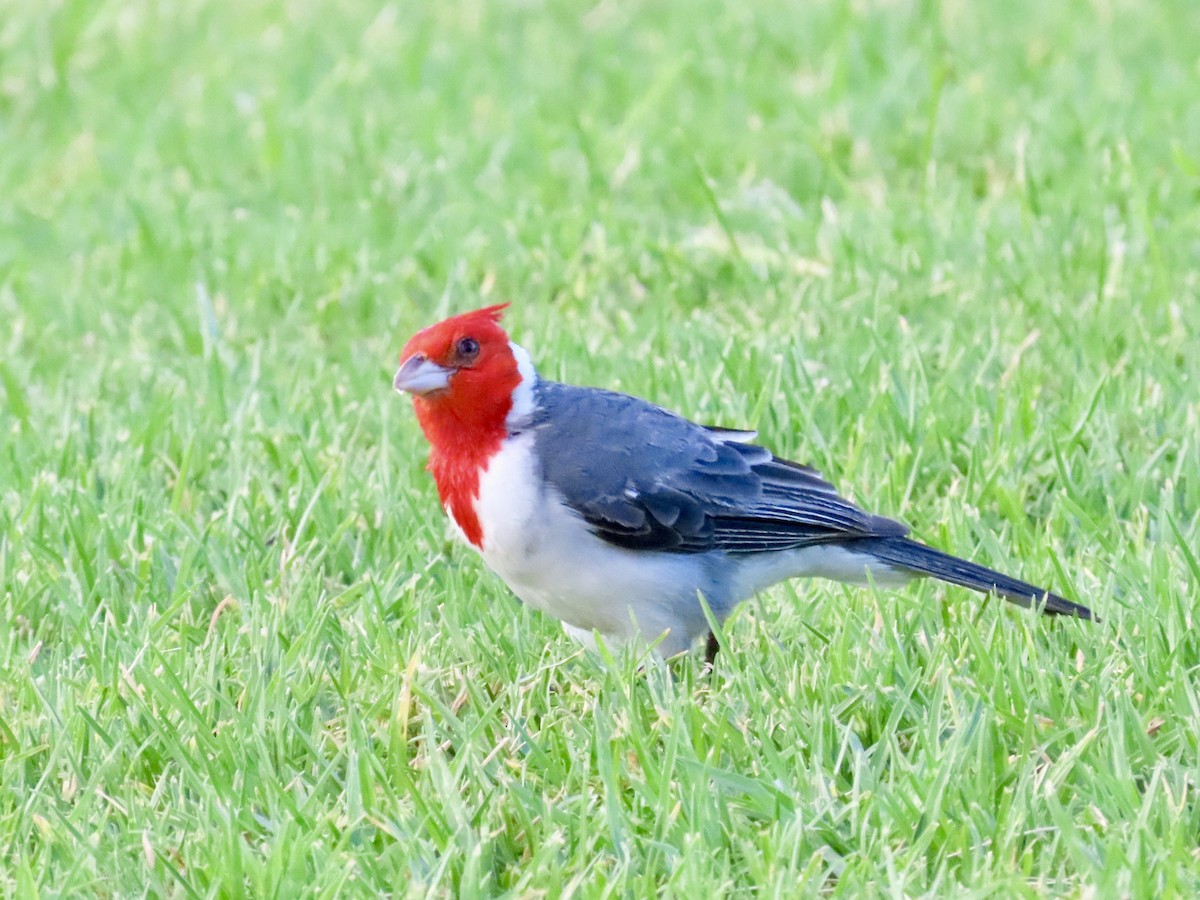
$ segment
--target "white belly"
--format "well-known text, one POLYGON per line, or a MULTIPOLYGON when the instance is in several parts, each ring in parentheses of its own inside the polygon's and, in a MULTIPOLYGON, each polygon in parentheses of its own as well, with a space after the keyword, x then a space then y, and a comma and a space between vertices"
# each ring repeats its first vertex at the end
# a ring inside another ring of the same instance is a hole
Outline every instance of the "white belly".
POLYGON ((541 481, 533 454, 533 434, 526 433, 508 440, 481 477, 476 509, 483 531, 483 559, 524 602, 561 620, 576 636, 585 637, 597 630, 608 642, 621 643, 637 635, 650 641, 670 632, 660 650, 666 654, 683 651, 706 627, 697 592, 706 588, 704 558, 692 555, 629 551, 604 542, 541 481))

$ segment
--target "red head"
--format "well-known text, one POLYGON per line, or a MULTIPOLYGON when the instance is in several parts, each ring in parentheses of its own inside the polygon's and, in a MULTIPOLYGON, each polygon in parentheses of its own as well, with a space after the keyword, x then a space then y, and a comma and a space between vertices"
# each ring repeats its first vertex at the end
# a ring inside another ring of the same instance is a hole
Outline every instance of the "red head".
POLYGON ((412 394, 418 420, 432 448, 430 463, 444 505, 473 543, 481 544, 482 536, 472 505, 478 490, 478 476, 507 434, 506 419, 513 405, 513 393, 523 380, 508 337, 499 323, 506 303, 454 316, 424 329, 412 337, 401 351, 401 365, 394 378, 394 388, 412 394))

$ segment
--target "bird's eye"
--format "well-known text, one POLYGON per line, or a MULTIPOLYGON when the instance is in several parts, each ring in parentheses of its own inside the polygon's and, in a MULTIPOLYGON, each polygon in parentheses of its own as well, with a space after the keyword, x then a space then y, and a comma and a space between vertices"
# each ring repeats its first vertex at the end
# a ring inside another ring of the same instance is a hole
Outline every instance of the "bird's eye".
POLYGON ((478 341, 473 338, 465 337, 458 340, 456 344, 456 351, 459 356, 465 358, 473 357, 479 353, 480 347, 478 341))

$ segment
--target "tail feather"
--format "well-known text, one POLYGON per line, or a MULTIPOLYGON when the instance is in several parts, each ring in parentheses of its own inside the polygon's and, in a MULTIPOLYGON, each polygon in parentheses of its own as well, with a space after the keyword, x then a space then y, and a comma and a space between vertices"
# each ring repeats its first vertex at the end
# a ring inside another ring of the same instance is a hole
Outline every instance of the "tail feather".
POLYGON ((1070 616, 1097 621, 1090 609, 1053 593, 979 565, 956 557, 904 537, 889 537, 867 540, 862 549, 883 562, 922 575, 929 575, 949 583, 987 593, 994 593, 1009 601, 1026 608, 1036 605, 1046 614, 1070 616))

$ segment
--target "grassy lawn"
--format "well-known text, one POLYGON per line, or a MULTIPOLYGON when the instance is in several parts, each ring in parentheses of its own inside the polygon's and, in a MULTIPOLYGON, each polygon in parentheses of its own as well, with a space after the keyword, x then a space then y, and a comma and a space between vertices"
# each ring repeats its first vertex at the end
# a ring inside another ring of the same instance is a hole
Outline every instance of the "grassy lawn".
POLYGON ((122 2, 7 0, 0 32, 0 896, 675 895, 1194 895, 1200 885, 1200 117, 1195 0, 991 3, 461 2, 122 2), (510 299, 509 325, 548 376, 633 391, 705 422, 754 427, 778 453, 813 463, 865 507, 909 521, 918 536, 1091 604, 1104 624, 1047 621, 933 582, 893 592, 815 583, 785 584, 741 609, 712 679, 695 656, 669 667, 588 657, 449 538, 410 405, 389 388, 398 350, 411 332, 445 314, 510 299))

